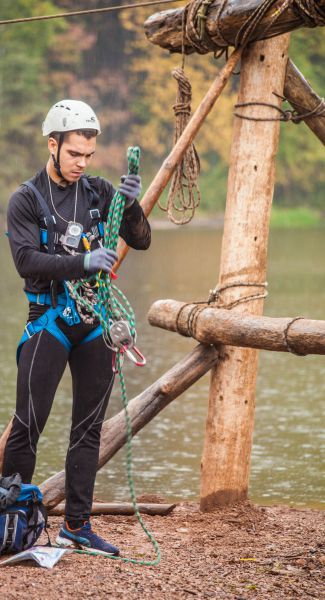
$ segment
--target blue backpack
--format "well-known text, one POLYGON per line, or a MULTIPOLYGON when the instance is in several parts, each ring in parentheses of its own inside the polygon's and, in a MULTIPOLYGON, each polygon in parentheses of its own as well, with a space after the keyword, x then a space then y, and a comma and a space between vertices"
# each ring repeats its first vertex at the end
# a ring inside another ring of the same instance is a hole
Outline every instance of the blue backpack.
POLYGON ((22 484, 20 475, 16 474, 10 477, 0 478, 0 555, 8 553, 14 553, 23 551, 33 546, 44 529, 46 530, 47 520, 46 510, 42 502, 42 495, 39 489, 36 485, 28 484, 22 484))

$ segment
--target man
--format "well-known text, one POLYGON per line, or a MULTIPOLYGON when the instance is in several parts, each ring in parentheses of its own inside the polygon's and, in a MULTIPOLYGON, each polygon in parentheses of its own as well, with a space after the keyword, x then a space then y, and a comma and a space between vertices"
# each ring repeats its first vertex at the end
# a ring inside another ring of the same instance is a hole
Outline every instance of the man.
MULTIPOLYGON (((79 312, 68 292, 66 281, 79 279, 101 271, 110 273, 117 258, 116 252, 101 247, 103 228, 115 190, 110 182, 102 178, 85 176, 85 170, 89 165, 95 152, 97 135, 101 133, 99 122, 93 110, 84 102, 64 99, 51 108, 43 124, 43 135, 48 137, 49 158, 45 168, 16 190, 10 199, 8 211, 8 232, 12 256, 19 275, 25 279, 25 292, 29 301, 29 318, 18 349, 18 370, 16 411, 4 454, 3 475, 7 476, 19 471, 25 484, 31 482, 35 468, 37 443, 49 415, 56 390, 67 364, 72 374, 73 390, 72 423, 66 461, 66 517, 57 539, 59 544, 86 547, 118 555, 119 550, 94 533, 89 522, 98 459, 101 428, 114 380, 112 364, 113 352, 104 342, 98 320, 92 322, 79 312)), ((120 234, 128 245, 136 249, 147 249, 150 244, 150 227, 136 199, 141 190, 140 176, 128 175, 118 187, 126 199, 120 234)))

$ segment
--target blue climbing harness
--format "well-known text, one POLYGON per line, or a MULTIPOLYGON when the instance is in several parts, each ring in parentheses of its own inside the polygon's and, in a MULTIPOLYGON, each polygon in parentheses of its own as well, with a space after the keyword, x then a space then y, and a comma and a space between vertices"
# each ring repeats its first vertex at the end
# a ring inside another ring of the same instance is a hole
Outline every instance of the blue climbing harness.
MULTIPOLYGON (((44 330, 48 331, 54 337, 64 346, 68 353, 71 351, 73 345, 57 324, 56 320, 59 316, 69 327, 80 323, 80 319, 75 302, 70 296, 67 286, 63 282, 65 292, 57 296, 57 307, 51 306, 51 295, 48 293, 35 293, 25 292, 29 301, 42 306, 49 306, 48 310, 40 317, 34 321, 27 323, 25 327, 24 332, 18 344, 16 359, 18 364, 22 347, 24 343, 36 334, 44 330)), ((96 338, 102 335, 102 328, 100 324, 94 329, 80 342, 81 345, 91 341, 96 338)))
MULTIPOLYGON (((56 296, 54 305, 51 293, 35 293, 25 292, 29 301, 43 306, 48 306, 48 310, 40 317, 34 321, 27 323, 18 345, 16 359, 18 363, 23 344, 34 335, 44 330, 48 331, 52 335, 63 345, 68 352, 72 350, 72 345, 70 341, 57 324, 56 320, 59 316, 69 327, 80 323, 80 318, 75 302, 70 296, 66 283, 63 281, 64 292, 56 296)), ((55 250, 55 244, 59 242, 59 235, 55 230, 55 221, 45 200, 31 180, 23 182, 34 194, 44 215, 44 219, 47 229, 40 228, 40 244, 46 246, 49 254, 54 254, 55 250)), ((90 210, 90 215, 94 224, 91 229, 92 237, 102 239, 104 231, 100 213, 96 207, 90 210)), ((100 324, 85 337, 80 344, 84 344, 91 341, 102 334, 102 328, 100 324)), ((82 176, 82 182, 89 195, 90 203, 99 198, 95 191, 92 189, 87 178, 82 176)))

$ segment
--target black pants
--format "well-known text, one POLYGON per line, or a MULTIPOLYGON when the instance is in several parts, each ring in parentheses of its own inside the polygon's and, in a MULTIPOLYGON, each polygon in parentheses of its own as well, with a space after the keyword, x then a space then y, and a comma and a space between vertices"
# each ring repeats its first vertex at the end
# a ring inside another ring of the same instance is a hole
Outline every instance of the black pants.
MULTIPOLYGON (((69 327, 59 319, 60 327, 74 345, 69 354, 61 343, 45 330, 35 335, 24 344, 21 351, 18 368, 16 411, 4 454, 3 475, 7 476, 19 471, 24 483, 30 483, 35 469, 37 444, 40 435, 44 428, 51 409, 56 391, 68 361, 72 377, 73 387, 72 421, 69 445, 66 458, 66 520, 79 520, 88 519, 90 515, 98 460, 101 428, 114 380, 112 365, 112 352, 105 344, 101 336, 83 345, 79 344, 92 328, 82 323, 69 327)), ((58 443, 60 443, 60 434, 58 430, 58 443)))

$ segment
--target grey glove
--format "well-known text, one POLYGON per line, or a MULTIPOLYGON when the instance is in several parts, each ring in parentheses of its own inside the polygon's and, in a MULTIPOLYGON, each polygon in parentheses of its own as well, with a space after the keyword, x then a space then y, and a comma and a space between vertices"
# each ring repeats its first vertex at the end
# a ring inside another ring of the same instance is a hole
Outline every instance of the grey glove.
POLYGON ((110 273, 114 264, 117 260, 118 256, 116 252, 112 250, 101 247, 85 255, 84 260, 84 270, 90 273, 95 273, 101 271, 101 270, 107 273, 110 273))
POLYGON ((126 199, 125 205, 125 209, 130 208, 134 202, 141 192, 141 176, 133 174, 129 174, 129 175, 121 177, 121 182, 119 186, 118 191, 124 195, 126 199))

